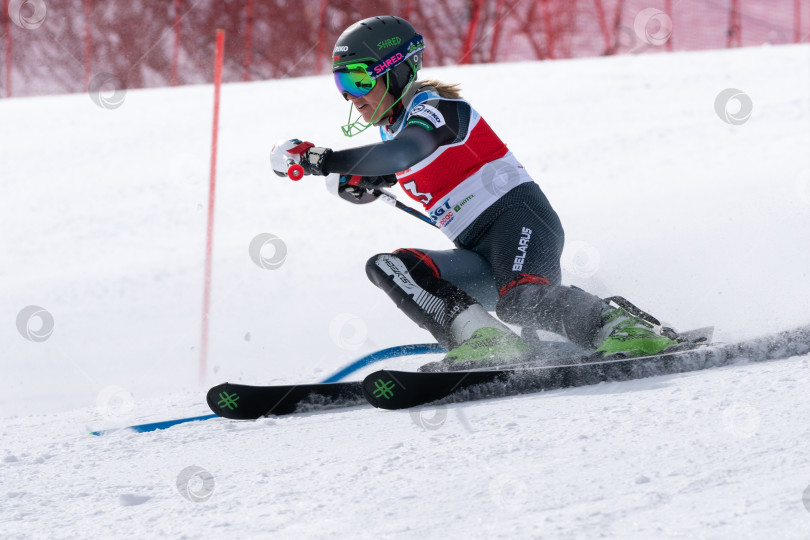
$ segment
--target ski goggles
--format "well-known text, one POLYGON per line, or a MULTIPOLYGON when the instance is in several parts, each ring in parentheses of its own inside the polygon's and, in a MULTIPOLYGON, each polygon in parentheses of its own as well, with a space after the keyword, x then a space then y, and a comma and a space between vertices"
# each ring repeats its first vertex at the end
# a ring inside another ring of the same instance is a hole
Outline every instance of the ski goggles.
POLYGON ((424 38, 417 33, 415 36, 382 59, 371 65, 361 62, 349 64, 342 66, 334 71, 334 79, 340 93, 348 100, 348 96, 361 97, 372 91, 376 84, 376 80, 424 49, 424 38))
POLYGON ((348 100, 348 96, 359 97, 367 95, 376 85, 376 78, 372 78, 366 63, 353 63, 342 67, 334 73, 335 84, 342 95, 348 100))

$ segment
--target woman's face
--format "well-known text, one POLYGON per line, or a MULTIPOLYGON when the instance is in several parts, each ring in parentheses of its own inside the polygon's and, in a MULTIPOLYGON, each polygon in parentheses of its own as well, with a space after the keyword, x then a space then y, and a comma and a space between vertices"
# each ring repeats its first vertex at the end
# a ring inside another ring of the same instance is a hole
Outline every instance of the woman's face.
POLYGON ((384 116, 386 111, 394 104, 394 98, 386 91, 387 85, 384 80, 378 79, 372 91, 361 97, 347 96, 367 124, 371 124, 378 121, 384 116))

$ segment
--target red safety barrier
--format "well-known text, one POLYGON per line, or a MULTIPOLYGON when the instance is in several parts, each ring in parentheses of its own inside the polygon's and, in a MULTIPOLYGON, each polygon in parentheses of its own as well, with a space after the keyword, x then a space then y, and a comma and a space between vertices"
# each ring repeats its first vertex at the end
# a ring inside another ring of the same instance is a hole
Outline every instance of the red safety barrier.
POLYGON ((381 13, 399 14, 411 21, 426 40, 425 66, 550 59, 619 54, 633 54, 805 42, 810 41, 807 0, 545 0, 384 0, 358 3, 322 0, 297 0, 294 9, 276 2, 144 2, 107 4, 90 0, 3 0, 4 65, 2 81, 6 96, 74 92, 85 90, 94 69, 119 74, 130 88, 202 83, 208 80, 213 35, 220 26, 229 33, 229 51, 224 58, 223 81, 267 79, 327 73, 331 48, 341 31, 354 21, 381 13), (44 23, 27 28, 7 16, 9 4, 20 5, 28 18, 39 5, 48 7, 44 23))

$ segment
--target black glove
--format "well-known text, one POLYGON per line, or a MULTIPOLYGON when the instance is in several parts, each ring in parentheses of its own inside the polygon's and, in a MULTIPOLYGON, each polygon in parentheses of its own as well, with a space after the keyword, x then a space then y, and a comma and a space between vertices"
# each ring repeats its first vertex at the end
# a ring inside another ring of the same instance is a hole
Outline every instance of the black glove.
POLYGON ((360 187, 371 190, 391 187, 397 183, 397 179, 395 175, 391 174, 390 175, 376 176, 362 176, 360 182, 360 187))
POLYGON ((312 146, 303 154, 301 164, 309 174, 327 176, 328 172, 324 170, 324 162, 332 150, 328 148, 318 147, 312 146))
POLYGON ((397 183, 396 175, 372 176, 342 175, 338 187, 338 195, 342 198, 351 202, 363 204, 375 200, 379 196, 373 192, 375 190, 392 186, 397 183))

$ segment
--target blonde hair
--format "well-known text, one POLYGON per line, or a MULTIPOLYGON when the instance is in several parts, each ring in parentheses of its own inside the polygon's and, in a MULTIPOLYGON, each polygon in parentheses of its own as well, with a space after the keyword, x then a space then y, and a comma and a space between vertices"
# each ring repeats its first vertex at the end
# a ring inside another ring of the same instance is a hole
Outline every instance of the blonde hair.
POLYGON ((419 80, 419 90, 425 89, 425 87, 429 87, 436 91, 441 97, 449 99, 461 99, 460 90, 460 85, 457 83, 447 83, 433 79, 419 80))

